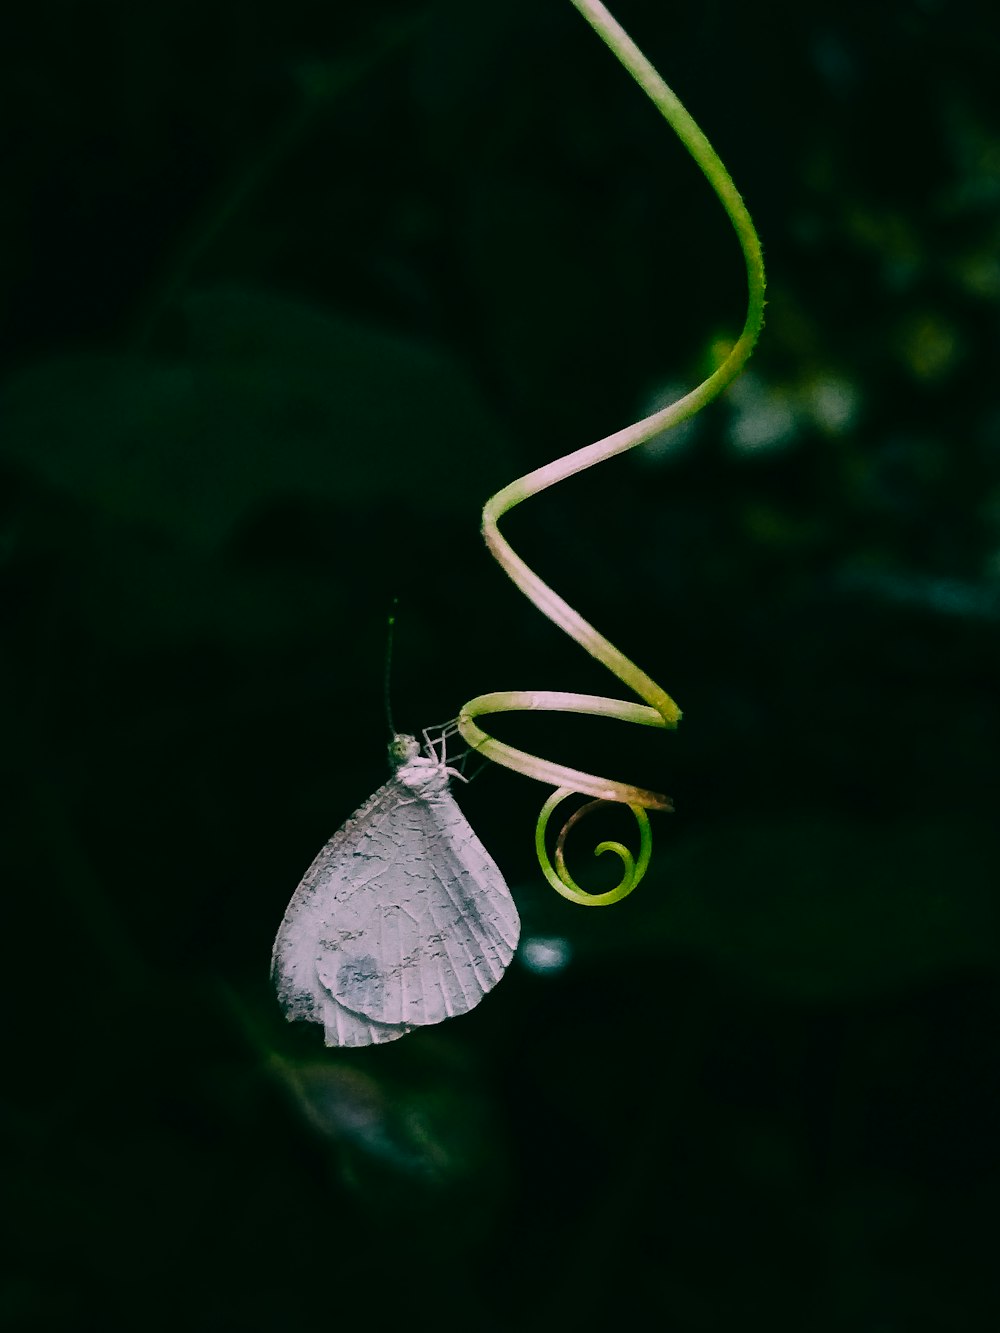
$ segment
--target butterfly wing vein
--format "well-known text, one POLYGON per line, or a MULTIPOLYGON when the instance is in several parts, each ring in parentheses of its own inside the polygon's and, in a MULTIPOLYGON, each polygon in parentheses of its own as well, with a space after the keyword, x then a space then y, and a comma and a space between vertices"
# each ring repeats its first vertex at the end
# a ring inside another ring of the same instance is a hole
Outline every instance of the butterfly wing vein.
POLYGON ((515 951, 519 932, 518 914, 503 878, 446 787, 424 798, 394 778, 380 788, 319 853, 293 896, 275 942, 272 970, 280 999, 288 1018, 323 1022, 328 1045, 364 1045, 393 1040, 416 1027, 437 1023, 472 1009, 502 976, 515 951))

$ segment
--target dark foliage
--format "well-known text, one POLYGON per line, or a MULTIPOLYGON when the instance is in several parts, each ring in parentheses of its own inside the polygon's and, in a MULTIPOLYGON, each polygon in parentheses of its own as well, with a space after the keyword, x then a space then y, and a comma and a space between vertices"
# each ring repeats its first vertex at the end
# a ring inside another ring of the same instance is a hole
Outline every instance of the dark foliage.
POLYGON ((576 479, 511 516, 506 530, 527 559, 677 697, 687 716, 676 736, 530 719, 504 733, 550 754, 673 793, 679 814, 655 820, 654 869, 625 904, 589 913, 554 898, 534 866, 530 836, 543 788, 492 770, 461 799, 511 883, 530 937, 556 937, 570 961, 548 974, 519 964, 475 1014, 390 1047, 345 1055, 282 1023, 266 980, 271 939, 292 888, 319 845, 384 778, 381 666, 384 609, 399 595, 396 720, 414 730, 490 688, 616 689, 522 601, 485 555, 476 531, 482 499, 517 474, 614 429, 693 384, 743 319, 740 255, 717 204, 682 149, 565 1, 342 3, 51 3, 7 7, 0 36, 4 206, 0 210, 0 584, 2 588, 8 1010, 5 1326, 15 1330, 670 1329, 677 1333, 979 1333, 1000 1321, 995 1254, 998 1058, 996 757, 1000 743, 1000 415, 995 388, 1000 282, 1000 12, 962 0, 755 6, 623 0, 617 12, 708 132, 750 205, 769 259, 768 329, 748 375, 690 431, 576 479))

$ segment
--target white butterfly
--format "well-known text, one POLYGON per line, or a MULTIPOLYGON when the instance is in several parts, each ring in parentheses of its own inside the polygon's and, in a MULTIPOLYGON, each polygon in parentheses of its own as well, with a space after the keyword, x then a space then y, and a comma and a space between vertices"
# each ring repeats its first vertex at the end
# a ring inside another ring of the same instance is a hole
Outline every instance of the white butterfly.
POLYGON ((447 783, 453 772, 430 746, 426 757, 413 736, 397 736, 389 750, 397 771, 322 848, 291 899, 274 943, 271 974, 287 1019, 323 1023, 327 1046, 360 1046, 391 1041, 415 1029, 470 1011, 501 978, 515 951, 521 924, 504 878, 452 797, 447 783))

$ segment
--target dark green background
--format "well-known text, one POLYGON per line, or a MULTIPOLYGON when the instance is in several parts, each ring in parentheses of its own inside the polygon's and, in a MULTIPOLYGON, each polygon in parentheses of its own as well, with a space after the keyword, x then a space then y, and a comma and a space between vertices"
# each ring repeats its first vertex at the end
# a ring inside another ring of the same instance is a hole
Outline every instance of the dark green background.
POLYGON ((759 225, 769 265, 768 326, 748 377, 684 439, 615 461, 523 507, 505 526, 526 559, 677 697, 687 717, 675 736, 582 720, 512 719, 502 734, 558 758, 672 792, 679 813, 655 818, 653 869, 633 898, 604 912, 575 908, 550 893, 532 859, 532 827, 544 788, 493 768, 460 798, 512 886, 528 935, 560 936, 573 949, 568 967, 543 976, 519 963, 476 1013, 385 1048, 342 1055, 282 1021, 266 981, 271 940, 291 890, 318 847, 385 776, 381 678, 385 607, 400 596, 394 711, 406 730, 442 720, 483 690, 529 687, 619 692, 610 678, 542 621, 492 564, 478 539, 479 505, 493 489, 690 388, 743 319, 738 247, 705 183, 640 94, 564 0, 421 4, 49 3, 7 9, 0 38, 4 149, 0 242, 0 460, 5 798, 7 1228, 1 1317, 10 1329, 211 1330, 648 1328, 805 1333, 960 1333, 997 1327, 997 778, 1000 621, 1000 127, 998 10, 936 0, 755 6, 622 0, 617 11, 717 145, 759 225))

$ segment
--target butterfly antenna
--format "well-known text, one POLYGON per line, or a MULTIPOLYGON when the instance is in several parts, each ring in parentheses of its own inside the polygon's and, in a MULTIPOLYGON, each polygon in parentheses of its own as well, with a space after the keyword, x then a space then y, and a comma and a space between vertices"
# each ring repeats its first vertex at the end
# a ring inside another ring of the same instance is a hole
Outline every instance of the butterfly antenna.
POLYGON ((387 617, 386 632, 386 642, 384 666, 384 707, 390 742, 394 740, 397 735, 392 715, 391 702, 391 671, 395 620, 399 597, 393 596, 387 617))

